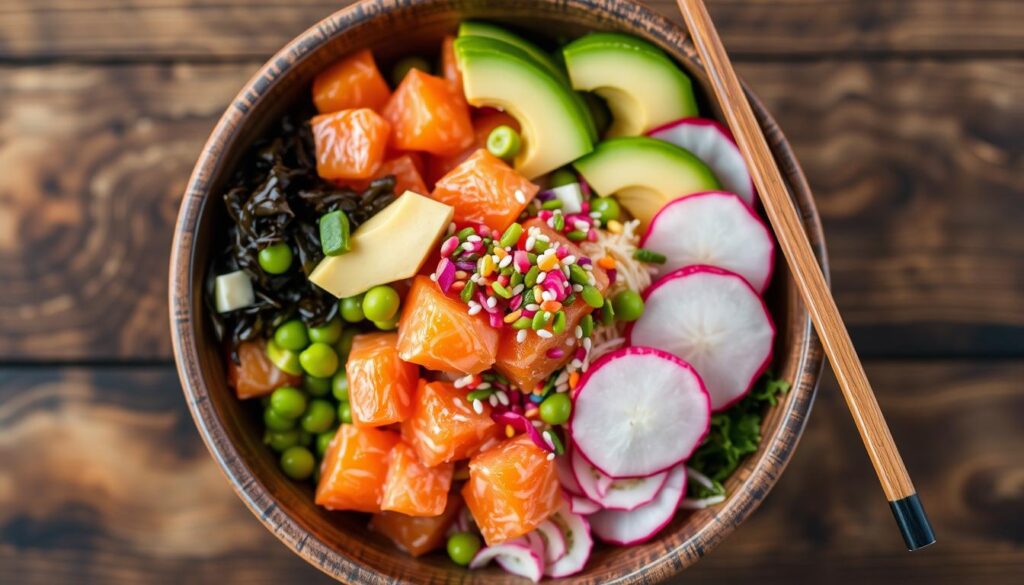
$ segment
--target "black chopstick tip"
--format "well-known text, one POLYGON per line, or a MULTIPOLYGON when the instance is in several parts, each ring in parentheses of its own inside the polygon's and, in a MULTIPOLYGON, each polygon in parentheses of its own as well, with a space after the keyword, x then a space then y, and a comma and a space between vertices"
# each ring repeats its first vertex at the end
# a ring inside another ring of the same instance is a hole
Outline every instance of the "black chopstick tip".
POLYGON ((928 546, 936 542, 933 530, 917 494, 916 493, 901 499, 890 502, 892 511, 909 551, 914 551, 928 546))

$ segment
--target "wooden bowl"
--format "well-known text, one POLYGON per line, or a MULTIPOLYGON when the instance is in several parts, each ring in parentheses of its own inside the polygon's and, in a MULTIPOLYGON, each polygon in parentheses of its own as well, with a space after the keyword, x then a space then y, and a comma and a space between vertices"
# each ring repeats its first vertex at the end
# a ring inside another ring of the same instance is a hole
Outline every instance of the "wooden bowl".
MULTIPOLYGON (((398 551, 385 539, 366 530, 366 515, 327 512, 313 504, 311 487, 288 480, 279 470, 276 456, 261 443, 262 423, 251 408, 238 401, 226 385, 224 364, 200 294, 212 247, 225 216, 220 196, 237 162, 252 142, 309 88, 312 78, 321 68, 356 48, 371 47, 384 65, 403 54, 417 51, 436 52, 438 39, 465 18, 484 18, 532 30, 541 36, 576 36, 588 30, 619 30, 648 39, 675 57, 694 79, 705 113, 719 113, 706 97, 712 94, 684 30, 632 0, 366 0, 326 18, 291 42, 264 65, 235 98, 213 131, 198 160, 180 208, 170 267, 170 314, 177 365, 189 407, 205 443, 246 505, 274 535, 307 561, 339 580, 357 583, 424 582, 497 583, 522 581, 495 570, 469 571, 456 567, 442 553, 417 560, 398 551)), ((794 385, 789 394, 765 416, 761 449, 747 459, 726 485, 731 496, 720 506, 690 514, 681 513, 650 542, 629 548, 597 547, 584 572, 564 580, 573 583, 653 583, 682 571, 723 539, 758 506, 785 467, 798 440, 811 407, 822 362, 822 350, 784 264, 779 261, 768 299, 778 326, 775 371, 794 385)), ((752 104, 787 180, 821 264, 826 264, 820 223, 806 181, 782 133, 757 99, 751 95, 752 104)))

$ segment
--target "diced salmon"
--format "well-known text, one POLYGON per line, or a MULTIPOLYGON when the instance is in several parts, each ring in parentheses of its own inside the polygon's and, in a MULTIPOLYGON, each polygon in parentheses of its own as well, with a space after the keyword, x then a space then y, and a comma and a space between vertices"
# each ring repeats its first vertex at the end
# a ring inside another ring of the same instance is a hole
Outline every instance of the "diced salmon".
POLYGON ((562 502, 554 460, 548 460, 548 453, 536 446, 527 435, 519 435, 470 459, 469 479, 462 489, 462 495, 487 544, 495 545, 523 535, 533 530, 557 510, 562 502))
POLYGON ((412 155, 417 153, 407 153, 400 156, 389 159, 382 163, 372 179, 361 181, 347 181, 343 183, 357 192, 361 192, 367 189, 373 180, 390 175, 395 177, 395 184, 394 191, 398 196, 409 190, 422 195, 430 195, 421 175, 420 168, 422 161, 419 162, 420 167, 412 155))
POLYGON ((444 37, 441 48, 441 68, 443 77, 451 84, 452 91, 456 92, 459 96, 464 96, 462 77, 457 61, 454 48, 455 37, 449 35, 444 37))
POLYGON ((370 524, 371 529, 389 538, 399 548, 416 557, 441 547, 445 544, 447 531, 457 518, 463 506, 462 498, 456 491, 448 495, 444 511, 441 515, 430 517, 414 517, 395 512, 383 512, 373 515, 370 524))
POLYGON ((478 373, 487 369, 494 363, 500 335, 499 331, 491 326, 482 314, 470 315, 465 304, 444 294, 436 283, 421 275, 415 277, 411 288, 404 302, 398 330, 398 352, 403 360, 417 364, 432 370, 467 373, 478 373))
POLYGON ((370 50, 366 49, 355 52, 333 64, 324 70, 314 79, 312 91, 314 104, 320 113, 329 113, 348 109, 367 108, 378 110, 384 106, 391 94, 389 87, 379 71, 370 50))
POLYGON ((321 476, 315 493, 315 503, 330 510, 349 510, 373 513, 379 512, 384 483, 387 475, 389 452, 400 440, 398 433, 372 428, 359 428, 350 424, 342 424, 326 452, 320 470, 321 476))
POLYGON ((390 131, 390 123, 370 109, 358 109, 344 110, 314 117, 311 122, 317 160, 317 172, 323 179, 368 179, 374 176, 383 162, 390 131))
POLYGON ((538 186, 532 183, 499 158, 492 155, 485 149, 480 149, 435 183, 431 198, 455 207, 454 221, 461 224, 471 223, 484 224, 499 231, 506 229, 521 213, 539 190, 538 186))
POLYGON ((392 331, 356 335, 353 340, 351 349, 346 365, 346 371, 349 382, 349 398, 353 424, 365 427, 376 427, 404 421, 413 411, 413 400, 418 378, 418 367, 404 361, 399 356, 397 348, 398 335, 392 331))
POLYGON ((515 118, 503 112, 495 110, 489 110, 473 117, 474 138, 469 147, 458 153, 444 156, 429 155, 425 176, 428 182, 433 184, 472 155, 476 151, 486 147, 487 138, 493 129, 502 125, 507 125, 519 133, 520 127, 515 118))
POLYGON ((416 451, 423 464, 431 467, 465 458, 474 453, 479 447, 497 436, 498 428, 490 416, 491 408, 485 402, 480 413, 476 413, 464 395, 464 391, 455 388, 452 384, 440 381, 427 383, 421 379, 416 396, 414 413, 401 426, 402 436, 416 451))
MULTIPOLYGON (((555 334, 548 339, 530 333, 523 342, 516 341, 516 330, 508 329, 503 332, 494 368, 525 390, 529 391, 573 357, 575 346, 567 345, 567 340, 574 337, 576 327, 581 319, 594 310, 581 299, 577 298, 574 303, 565 308, 567 326, 562 334, 555 334), (565 356, 561 358, 548 358, 548 350, 556 347, 565 349, 565 356)), ((537 219, 532 219, 523 223, 525 233, 530 227, 537 227, 553 241, 568 247, 572 256, 580 257, 582 253, 575 244, 549 227, 544 222, 537 219)), ((595 265, 593 272, 597 289, 603 292, 610 286, 606 272, 595 265)))
POLYGON ((238 398, 245 399, 263 396, 282 386, 298 386, 301 382, 301 377, 290 375, 277 368, 269 359, 266 354, 266 344, 264 340, 260 339, 255 341, 244 341, 239 344, 237 352, 240 363, 236 364, 232 359, 227 360, 227 376, 229 386, 233 387, 238 398))
POLYGON ((402 441, 391 450, 387 475, 384 485, 381 506, 382 511, 398 512, 411 516, 437 516, 444 512, 448 493, 452 482, 454 463, 441 464, 434 467, 428 467, 421 463, 415 449, 402 441))
POLYGON ((442 155, 460 152, 471 144, 474 136, 468 106, 463 96, 452 91, 450 81, 413 69, 405 77, 382 110, 382 115, 391 123, 392 131, 390 143, 393 149, 423 151, 442 155))

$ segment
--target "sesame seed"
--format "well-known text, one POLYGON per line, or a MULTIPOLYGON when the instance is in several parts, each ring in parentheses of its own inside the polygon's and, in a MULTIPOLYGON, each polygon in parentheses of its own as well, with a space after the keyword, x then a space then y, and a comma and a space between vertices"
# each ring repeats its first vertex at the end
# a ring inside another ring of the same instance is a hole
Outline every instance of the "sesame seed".
POLYGON ((555 458, 555 454, 554 452, 550 452, 546 457, 546 460, 551 461, 553 461, 555 458))
MULTIPOLYGON (((565 265, 569 265, 574 264, 577 260, 576 256, 574 255, 569 255, 564 258, 563 257, 562 263, 565 265)), ((564 269, 567 273, 568 269, 569 268, 565 267, 564 269)))
POLYGON ((482 382, 482 383, 476 386, 475 389, 478 390, 484 390, 489 389, 493 386, 488 382, 482 382))
POLYGON ((478 304, 469 307, 468 314, 472 316, 477 314, 481 312, 483 307, 478 304))
POLYGON ((478 414, 482 414, 483 412, 483 406, 482 402, 478 399, 473 401, 473 410, 478 414))
POLYGON ((549 301, 554 300, 554 294, 550 291, 544 291, 542 294, 542 300, 545 301, 549 301))
POLYGON ((518 189, 517 189, 514 194, 516 201, 521 204, 525 204, 526 202, 525 195, 522 190, 518 189))
POLYGON ((502 390, 498 390, 496 394, 498 401, 504 406, 508 406, 510 402, 507 393, 502 390))
POLYGON ((467 242, 462 243, 461 248, 466 251, 471 251, 473 250, 475 246, 474 246, 473 242, 471 242, 467 241, 467 242))
POLYGON ((525 285, 521 283, 517 285, 512 289, 512 295, 517 295, 521 293, 525 290, 525 285))
POLYGON ((545 280, 547 276, 547 272, 542 272, 538 274, 536 281, 537 284, 542 284, 545 280))
POLYGON ((568 380, 569 376, 569 374, 564 370, 563 370, 556 379, 555 382, 556 385, 564 383, 568 380))
POLYGON ((488 297, 487 302, 487 306, 490 308, 495 308, 497 303, 497 299, 494 297, 488 297))
POLYGON ((492 393, 488 399, 488 401, 492 407, 494 407, 498 406, 498 399, 496 395, 492 393))
POLYGON ((575 337, 578 338, 582 338, 583 336, 583 330, 581 326, 577 325, 575 329, 575 337))
POLYGON ((466 240, 469 242, 478 242, 482 241, 481 237, 478 235, 474 235, 467 236, 466 240))
POLYGON ((455 233, 456 229, 456 225, 455 222, 450 222, 447 228, 447 235, 451 235, 455 233))
POLYGON ((586 231, 590 229, 590 224, 585 221, 581 220, 574 220, 573 224, 576 230, 582 231, 586 231))
POLYGON ((591 349, 592 345, 592 339, 588 337, 583 341, 583 345, 584 349, 588 351, 591 349))
POLYGON ((540 309, 539 304, 535 303, 530 303, 525 306, 525 310, 529 311, 533 311, 535 312, 540 309))
POLYGON ((578 369, 582 366, 582 362, 578 359, 574 358, 571 362, 570 365, 574 368, 578 369))
POLYGON ((582 291, 584 287, 583 286, 578 284, 574 284, 573 286, 572 284, 572 290, 575 292, 580 292, 582 291))
POLYGON ((547 339, 547 338, 551 338, 553 335, 550 331, 543 329, 537 331, 536 332, 539 337, 547 339))
POLYGON ((428 276, 430 280, 435 282, 437 281, 437 277, 436 273, 432 273, 428 276))
POLYGON ((599 212, 590 212, 589 216, 595 219, 599 219, 601 217, 601 213, 599 212))
POLYGON ((529 252, 534 248, 536 240, 534 236, 530 235, 527 239, 524 246, 525 251, 529 252))
POLYGON ((525 341, 527 336, 527 330, 523 329, 524 330, 519 330, 516 335, 516 339, 518 343, 521 343, 525 341))
POLYGON ((507 255, 502 258, 498 264, 499 268, 504 268, 508 266, 512 262, 513 258, 511 255, 507 255))

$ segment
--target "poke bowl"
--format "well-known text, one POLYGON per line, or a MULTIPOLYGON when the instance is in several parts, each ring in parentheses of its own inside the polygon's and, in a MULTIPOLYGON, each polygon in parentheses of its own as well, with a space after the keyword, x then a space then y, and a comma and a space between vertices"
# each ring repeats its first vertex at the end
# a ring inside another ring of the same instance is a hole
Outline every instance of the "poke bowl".
MULTIPOLYGON (((778 479, 796 445, 813 402, 823 352, 758 204, 756 192, 683 29, 635 2, 590 1, 365 0, 328 17, 292 41, 260 69, 229 106, 200 155, 178 214, 170 268, 170 314, 175 356, 186 399, 203 440, 243 502, 289 549, 342 582, 519 582, 524 578, 578 583, 651 582, 667 578, 695 562, 750 515, 778 479)), ((823 267, 827 268, 819 220, 802 172, 781 132, 755 96, 747 92, 823 267)))

